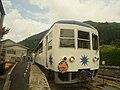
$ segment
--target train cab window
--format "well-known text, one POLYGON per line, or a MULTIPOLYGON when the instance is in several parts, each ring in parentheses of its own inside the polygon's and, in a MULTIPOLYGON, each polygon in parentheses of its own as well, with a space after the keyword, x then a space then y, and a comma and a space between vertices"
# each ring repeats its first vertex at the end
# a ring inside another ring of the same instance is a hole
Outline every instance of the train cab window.
POLYGON ((78 32, 78 48, 81 48, 90 49, 90 37, 89 32, 79 31, 78 32))
POLYGON ((74 37, 74 30, 70 29, 61 29, 60 32, 60 37, 74 37))
POLYGON ((60 47, 74 47, 74 30, 70 29, 61 29, 60 32, 60 47))
POLYGON ((98 50, 98 36, 94 34, 92 34, 92 40, 93 50, 98 50))

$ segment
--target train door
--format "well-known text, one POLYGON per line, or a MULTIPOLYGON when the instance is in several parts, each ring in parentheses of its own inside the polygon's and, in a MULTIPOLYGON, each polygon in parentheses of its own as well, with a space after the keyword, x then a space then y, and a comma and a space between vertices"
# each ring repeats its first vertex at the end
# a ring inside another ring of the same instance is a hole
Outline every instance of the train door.
POLYGON ((48 62, 47 64, 48 60, 48 52, 47 54, 48 47, 48 36, 46 36, 46 66, 48 69, 48 62))

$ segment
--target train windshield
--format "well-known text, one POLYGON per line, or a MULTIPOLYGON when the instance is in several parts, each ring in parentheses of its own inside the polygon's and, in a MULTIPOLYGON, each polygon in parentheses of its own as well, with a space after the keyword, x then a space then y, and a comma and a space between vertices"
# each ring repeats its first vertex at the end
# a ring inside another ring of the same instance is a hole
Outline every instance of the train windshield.
MULTIPOLYGON (((75 45, 74 30, 72 29, 61 29, 60 32, 60 47, 69 47, 74 48, 75 46, 75 45)), ((90 33, 88 32, 83 31, 79 30, 78 29, 77 36, 77 48, 90 49, 90 33)), ((92 34, 92 43, 93 47, 92 45, 93 50, 98 50, 98 36, 94 34, 92 34)))
POLYGON ((60 47, 74 47, 74 30, 70 29, 61 29, 60 32, 60 47))
POLYGON ((90 37, 89 32, 79 31, 78 32, 78 48, 81 48, 90 49, 90 37))
POLYGON ((98 36, 94 34, 92 34, 92 40, 93 50, 98 50, 98 36))

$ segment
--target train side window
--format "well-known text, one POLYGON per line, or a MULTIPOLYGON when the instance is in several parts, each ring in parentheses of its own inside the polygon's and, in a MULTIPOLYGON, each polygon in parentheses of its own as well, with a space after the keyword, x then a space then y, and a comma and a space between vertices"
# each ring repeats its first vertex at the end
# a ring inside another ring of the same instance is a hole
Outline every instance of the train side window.
POLYGON ((39 45, 39 53, 42 53, 43 51, 43 40, 39 45))
POLYGON ((48 50, 52 49, 52 40, 48 42, 48 50))
POLYGON ((81 48, 90 49, 90 37, 89 32, 79 31, 78 32, 78 48, 81 48))
POLYGON ((48 50, 52 49, 52 32, 50 32, 50 34, 48 36, 48 50))
POLYGON ((98 50, 98 36, 94 34, 92 34, 92 40, 93 50, 98 50))
POLYGON ((61 29, 60 32, 60 47, 74 47, 74 30, 72 29, 61 29))

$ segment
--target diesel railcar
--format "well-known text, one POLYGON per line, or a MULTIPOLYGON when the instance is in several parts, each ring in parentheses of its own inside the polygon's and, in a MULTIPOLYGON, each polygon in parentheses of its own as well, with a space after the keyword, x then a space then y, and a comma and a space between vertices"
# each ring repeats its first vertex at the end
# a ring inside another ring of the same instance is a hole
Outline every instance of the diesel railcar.
POLYGON ((45 68, 48 72, 49 78, 50 78, 54 79, 55 83, 61 84, 70 83, 90 82, 96 75, 99 68, 99 40, 98 31, 92 26, 88 24, 77 21, 68 21, 64 20, 62 21, 58 21, 54 23, 41 40, 36 48, 36 53, 35 62, 39 65, 45 68))

